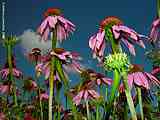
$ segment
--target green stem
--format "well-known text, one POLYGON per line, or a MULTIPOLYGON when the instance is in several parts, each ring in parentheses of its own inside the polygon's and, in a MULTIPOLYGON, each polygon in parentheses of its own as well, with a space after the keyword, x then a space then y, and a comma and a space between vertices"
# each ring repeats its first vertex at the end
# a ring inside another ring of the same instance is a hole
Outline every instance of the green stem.
POLYGON ((17 100, 16 89, 15 82, 13 76, 12 70, 13 72, 12 68, 13 70, 12 65, 12 48, 10 44, 7 46, 7 52, 8 56, 7 54, 8 60, 9 69, 10 81, 12 81, 13 87, 13 92, 14 96, 13 97, 15 106, 19 105, 17 104, 17 100))
MULTIPOLYGON (((49 83, 50 87, 49 98, 49 120, 52 120, 52 104, 53 100, 52 102, 53 98, 53 87, 54 77, 52 69, 50 72, 50 85, 49 83)), ((51 68, 52 68, 52 67, 51 66, 51 68)))
POLYGON ((88 100, 85 101, 86 103, 87 115, 88 120, 90 120, 90 114, 89 109, 88 100))
POLYGON ((127 72, 123 71, 122 73, 123 81, 125 88, 125 92, 127 100, 127 104, 128 103, 131 114, 132 120, 137 120, 137 118, 135 109, 131 94, 130 89, 128 85, 128 79, 127 75, 128 77, 127 72))
MULTIPOLYGON (((52 57, 50 71, 50 87, 49 102, 49 120, 52 120, 52 110, 53 96, 54 84, 53 86, 54 78, 54 74, 55 68, 54 70, 55 64, 54 66, 55 62, 54 57, 52 57)), ((52 38, 52 50, 56 48, 57 39, 56 28, 56 26, 54 30, 53 28, 52 36, 51 40, 52 38)))
POLYGON ((158 18, 160 18, 160 0, 157 0, 157 6, 158 18))
POLYGON ((128 105, 124 104, 124 113, 123 111, 124 120, 128 120, 128 111, 127 106, 128 105))
POLYGON ((99 120, 99 105, 97 103, 96 108, 96 120, 99 120))
POLYGON ((118 70, 114 70, 114 80, 112 86, 111 92, 111 96, 109 102, 111 104, 112 104, 115 98, 115 95, 120 81, 120 76, 118 70))
POLYGON ((41 95, 40 90, 40 88, 38 88, 38 92, 39 96, 38 94, 39 98, 40 110, 40 118, 41 116, 40 120, 43 120, 43 111, 42 102, 40 98, 40 93, 41 95))
POLYGON ((57 90, 57 98, 58 108, 57 112, 58 114, 58 120, 62 119, 60 117, 60 90, 57 90))
POLYGON ((141 120, 144 120, 143 108, 142 99, 141 93, 141 89, 137 87, 138 98, 140 109, 141 120))

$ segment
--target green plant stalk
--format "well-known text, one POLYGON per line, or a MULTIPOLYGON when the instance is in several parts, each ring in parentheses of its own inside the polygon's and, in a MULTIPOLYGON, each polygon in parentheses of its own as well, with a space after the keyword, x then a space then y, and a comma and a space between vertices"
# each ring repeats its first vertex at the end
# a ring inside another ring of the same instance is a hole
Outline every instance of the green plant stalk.
POLYGON ((58 108, 57 110, 58 120, 61 120, 60 113, 60 90, 57 90, 57 96, 58 108))
MULTIPOLYGON (((38 88, 38 94, 39 98, 38 96, 39 100, 40 110, 40 120, 43 120, 43 109, 42 102, 40 98, 40 96, 41 92, 39 87, 38 88)), ((37 83, 39 83, 40 82, 36 74, 35 76, 36 81, 37 79, 37 83)), ((36 64, 35 65, 39 64, 38 63, 36 59, 36 64)), ((39 86, 41 85, 37 85, 39 86)))
POLYGON ((53 100, 52 102, 53 98, 53 90, 54 88, 53 87, 54 77, 52 69, 50 72, 50 85, 49 83, 50 87, 49 98, 49 120, 52 120, 52 104, 53 100))
POLYGON ((118 70, 115 69, 114 72, 114 79, 111 90, 111 96, 109 100, 109 103, 112 104, 115 98, 115 94, 119 85, 120 80, 120 76, 118 70))
POLYGON ((90 113, 89 109, 88 100, 86 100, 85 103, 86 103, 87 115, 88 120, 92 120, 90 118, 90 113))
POLYGON ((136 112, 132 98, 129 86, 128 85, 128 79, 127 75, 128 77, 127 72, 123 71, 122 73, 123 81, 125 88, 125 92, 127 100, 128 105, 131 113, 132 120, 137 120, 136 112))
POLYGON ((13 77, 12 68, 13 70, 12 65, 12 48, 10 44, 8 44, 7 48, 7 52, 8 56, 7 54, 8 59, 9 69, 10 81, 12 81, 13 87, 13 92, 14 96, 13 97, 15 106, 19 105, 17 103, 16 89, 15 82, 13 77))
POLYGON ((128 120, 128 111, 127 106, 128 105, 124 104, 124 113, 123 111, 124 120, 128 120))
POLYGON ((160 0, 157 0, 157 8, 158 18, 160 18, 160 0))
POLYGON ((40 89, 38 88, 39 99, 40 109, 40 118, 41 116, 40 120, 43 120, 43 111, 42 102, 40 98, 40 89))
POLYGON ((99 105, 97 103, 96 108, 96 120, 99 120, 99 105))
POLYGON ((144 120, 143 108, 142 99, 141 92, 141 88, 139 88, 137 87, 138 98, 140 110, 141 120, 144 120))
POLYGON ((73 114, 74 120, 78 120, 77 117, 77 112, 76 107, 73 103, 72 99, 69 97, 68 98, 69 106, 71 106, 73 114))
MULTIPOLYGON (((51 65, 50 68, 51 66, 50 71, 50 90, 49 94, 50 92, 49 97, 49 120, 52 120, 52 109, 53 99, 53 95, 54 91, 53 93, 54 89, 54 75, 55 67, 54 69, 55 65, 55 59, 56 58, 52 57, 51 61, 51 65)), ((57 38, 56 29, 57 28, 53 29, 52 36, 51 40, 52 38, 52 50, 56 48, 57 38)))

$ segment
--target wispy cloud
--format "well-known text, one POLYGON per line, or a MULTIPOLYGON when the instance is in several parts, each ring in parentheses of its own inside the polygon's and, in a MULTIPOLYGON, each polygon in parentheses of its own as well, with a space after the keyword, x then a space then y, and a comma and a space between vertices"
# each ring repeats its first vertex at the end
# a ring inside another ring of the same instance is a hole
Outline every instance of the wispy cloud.
POLYGON ((31 29, 28 29, 24 31, 22 35, 19 36, 19 38, 21 41, 21 46, 24 51, 22 52, 27 52, 31 51, 32 48, 39 48, 43 51, 46 51, 51 48, 51 41, 49 40, 45 42, 46 41, 41 40, 40 36, 35 32, 31 29))

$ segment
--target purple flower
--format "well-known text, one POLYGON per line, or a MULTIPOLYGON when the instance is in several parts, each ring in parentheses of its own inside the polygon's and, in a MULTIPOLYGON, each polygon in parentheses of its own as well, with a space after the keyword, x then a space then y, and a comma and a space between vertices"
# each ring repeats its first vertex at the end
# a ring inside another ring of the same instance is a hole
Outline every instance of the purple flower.
MULTIPOLYGON (((79 55, 68 51, 63 50, 65 49, 59 48, 55 48, 55 49, 51 51, 48 55, 45 56, 43 62, 38 64, 36 67, 37 74, 38 73, 43 73, 45 75, 45 79, 48 79, 50 75, 50 71, 51 61, 50 63, 52 56, 54 56, 59 59, 62 63, 62 67, 65 68, 64 71, 64 72, 67 78, 67 75, 65 71, 66 68, 66 70, 69 69, 73 69, 75 71, 80 72, 81 66, 78 61, 79 60, 81 59, 79 55)), ((55 76, 55 80, 58 80, 56 79, 60 80, 59 77, 58 73, 56 71, 55 76)))
POLYGON ((94 59, 96 56, 100 62, 103 58, 104 53, 106 45, 105 40, 112 41, 108 36, 113 36, 113 38, 117 41, 113 41, 117 44, 121 41, 127 46, 131 54, 135 55, 135 51, 134 46, 130 40, 131 39, 136 43, 142 47, 145 48, 145 46, 141 38, 147 38, 146 36, 142 35, 139 34, 132 29, 128 27, 123 25, 123 24, 118 18, 114 17, 107 17, 101 22, 99 32, 91 37, 89 40, 89 46, 93 51, 93 55, 94 59))
POLYGON ((90 80, 95 81, 97 85, 102 85, 103 84, 107 85, 111 85, 113 80, 109 78, 104 76, 104 75, 100 73, 96 73, 95 71, 89 69, 86 71, 88 71, 90 78, 90 80))
POLYGON ((41 23, 41 24, 38 29, 38 33, 41 35, 43 40, 48 40, 49 32, 53 30, 54 29, 56 30, 57 36, 57 40, 59 40, 61 42, 69 36, 69 33, 74 31, 75 29, 75 25, 68 20, 63 17, 62 16, 60 12, 60 10, 58 9, 50 9, 48 12, 50 13, 46 13, 45 17, 46 16, 45 20, 41 23), (59 12, 57 12, 58 10, 59 10, 59 12))
POLYGON ((160 37, 160 31, 159 33, 160 27, 160 18, 157 19, 153 21, 150 33, 150 35, 149 35, 151 39, 152 40, 150 41, 155 43, 160 37))
POLYGON ((73 102, 77 105, 79 105, 82 100, 86 100, 84 101, 91 99, 98 99, 100 97, 99 93, 96 92, 94 88, 94 83, 90 80, 86 81, 80 86, 81 87, 71 89, 70 92, 70 94, 73 98, 73 102))
POLYGON ((147 89, 150 89, 151 84, 155 84, 159 86, 160 84, 160 83, 157 78, 152 75, 153 74, 146 72, 142 72, 144 71, 140 68, 136 68, 141 66, 135 65, 134 65, 132 69, 128 75, 128 83, 131 89, 133 85, 134 84, 138 86, 143 87, 147 89))
MULTIPOLYGON (((12 60, 13 58, 12 63, 12 72, 13 76, 18 78, 22 76, 22 72, 16 68, 15 62, 13 57, 12 60)), ((9 67, 8 62, 7 62, 4 67, 0 72, 0 73, 2 77, 2 79, 6 79, 10 73, 9 72, 9 67)))

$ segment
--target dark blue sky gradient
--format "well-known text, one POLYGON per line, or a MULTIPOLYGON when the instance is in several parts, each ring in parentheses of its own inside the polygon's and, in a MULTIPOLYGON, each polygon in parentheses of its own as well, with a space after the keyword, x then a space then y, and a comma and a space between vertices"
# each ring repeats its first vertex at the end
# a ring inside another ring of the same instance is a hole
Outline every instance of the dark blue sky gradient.
MULTIPOLYGON (((36 30, 39 25, 42 21, 43 17, 43 13, 47 8, 52 7, 61 8, 65 17, 73 22, 76 26, 76 30, 73 35, 69 39, 65 41, 62 46, 69 50, 73 50, 79 52, 84 59, 84 63, 88 66, 95 68, 97 60, 93 60, 91 55, 91 51, 88 46, 88 40, 90 36, 97 32, 98 28, 99 22, 107 16, 117 16, 128 26, 135 29, 138 32, 147 35, 149 31, 152 20, 156 17, 156 0, 147 0, 149 1, 143 0, 104 0, 6 0, 6 27, 8 35, 15 35, 19 36, 27 29, 31 29, 36 30)), ((21 47, 16 47, 16 51, 17 60, 19 67, 29 75, 33 72, 28 65, 29 63, 26 64, 26 61, 22 55, 19 51, 21 47)), ((138 47, 136 48, 137 57, 131 60, 137 63, 145 65, 146 70, 149 71, 151 65, 145 59, 143 55, 144 51, 142 48, 138 47)), ((4 49, 0 45, 0 63, 5 63, 3 58, 4 54, 4 49)))

